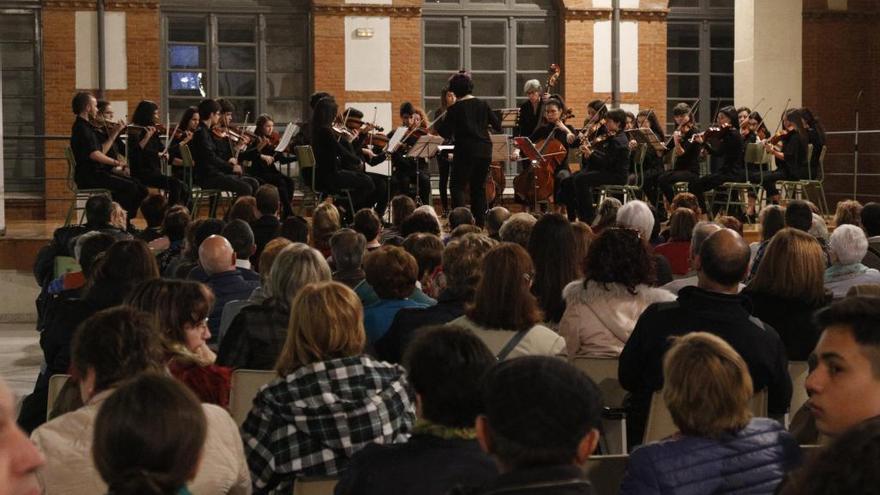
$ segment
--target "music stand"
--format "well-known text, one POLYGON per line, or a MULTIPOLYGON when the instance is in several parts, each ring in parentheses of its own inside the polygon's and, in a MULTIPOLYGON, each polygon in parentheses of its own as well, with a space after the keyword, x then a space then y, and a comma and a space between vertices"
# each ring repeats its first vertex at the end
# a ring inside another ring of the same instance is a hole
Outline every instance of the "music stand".
POLYGON ((519 108, 508 108, 504 109, 499 109, 500 114, 501 128, 504 129, 511 128, 511 129, 516 127, 520 112, 519 108))
POLYGON ((640 144, 647 144, 649 148, 653 149, 656 152, 662 153, 667 151, 666 145, 662 142, 659 139, 653 131, 649 128, 637 128, 624 131, 627 137, 635 141, 640 144))
POLYGON ((417 202, 420 197, 420 185, 419 176, 421 172, 418 160, 423 159, 427 160, 437 155, 439 151, 439 146, 443 144, 444 139, 440 136, 429 135, 425 135, 418 138, 407 153, 407 157, 417 159, 416 168, 416 192, 417 202))

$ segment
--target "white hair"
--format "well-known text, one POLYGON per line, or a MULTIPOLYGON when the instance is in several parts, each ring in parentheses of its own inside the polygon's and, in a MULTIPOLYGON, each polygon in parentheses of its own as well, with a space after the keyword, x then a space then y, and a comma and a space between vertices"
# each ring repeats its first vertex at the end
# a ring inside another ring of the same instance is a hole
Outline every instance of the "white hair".
POLYGON ((819 214, 813 213, 812 216, 813 220, 810 228, 808 232, 811 235, 817 238, 821 238, 828 242, 829 237, 829 233, 826 222, 819 214))
POLYGON ((527 94, 532 91, 541 91, 541 83, 536 79, 532 79, 525 82, 523 88, 523 94, 527 94))
POLYGON ((438 225, 440 223, 438 215, 435 209, 430 205, 422 205, 415 209, 414 212, 424 211, 429 213, 438 221, 438 225))
POLYGON ((830 248, 839 263, 845 265, 861 262, 867 252, 868 246, 868 242, 865 234, 863 230, 857 226, 846 224, 835 228, 830 238, 830 248))
POLYGON ((616 220, 619 225, 626 227, 634 228, 638 230, 643 240, 647 241, 651 238, 655 221, 654 216, 648 205, 644 202, 639 200, 634 200, 626 203, 618 210, 616 220))

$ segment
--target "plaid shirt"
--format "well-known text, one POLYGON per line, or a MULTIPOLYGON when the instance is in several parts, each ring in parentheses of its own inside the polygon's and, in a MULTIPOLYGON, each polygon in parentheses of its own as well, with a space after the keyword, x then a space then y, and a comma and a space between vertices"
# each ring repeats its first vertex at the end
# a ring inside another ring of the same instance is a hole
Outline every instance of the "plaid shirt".
POLYGON ((414 402, 402 367, 374 360, 366 355, 324 361, 302 367, 286 377, 277 379, 262 388, 254 401, 253 407, 242 427, 242 436, 255 494, 272 493, 291 493, 294 479, 303 476, 337 475, 344 470, 353 454, 370 443, 388 444, 405 441, 415 419, 414 402))

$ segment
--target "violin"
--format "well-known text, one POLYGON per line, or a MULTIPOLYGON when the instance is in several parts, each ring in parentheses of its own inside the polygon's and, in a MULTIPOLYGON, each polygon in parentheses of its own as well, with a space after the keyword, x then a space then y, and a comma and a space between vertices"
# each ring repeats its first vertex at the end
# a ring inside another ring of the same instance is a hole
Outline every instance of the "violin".
POLYGON ((786 129, 782 129, 775 134, 766 141, 775 146, 780 144, 782 140, 786 139, 791 131, 786 129))
POLYGON ((365 122, 361 119, 353 117, 348 117, 346 121, 346 126, 352 129, 358 130, 361 134, 374 130, 381 132, 384 132, 384 128, 375 124, 365 122))
POLYGON ((366 141, 368 145, 378 146, 383 148, 387 146, 389 141, 389 137, 385 134, 381 132, 372 132, 367 134, 366 141))
POLYGON ((715 125, 711 126, 701 133, 692 135, 689 141, 693 142, 695 137, 700 136, 705 141, 715 139, 723 138, 729 131, 733 129, 733 126, 730 124, 724 123, 726 124, 715 125))

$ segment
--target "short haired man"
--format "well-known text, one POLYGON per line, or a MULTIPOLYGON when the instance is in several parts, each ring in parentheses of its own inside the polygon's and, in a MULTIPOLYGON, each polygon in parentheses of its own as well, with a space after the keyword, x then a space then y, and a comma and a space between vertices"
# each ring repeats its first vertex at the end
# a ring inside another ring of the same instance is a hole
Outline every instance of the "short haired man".
POLYGON ((806 381, 806 387, 809 398, 807 403, 820 433, 834 437, 863 421, 880 415, 880 305, 875 297, 848 297, 833 304, 817 313, 816 318, 822 334, 810 359, 813 368, 806 381))
POLYGON ((486 232, 489 237, 497 241, 501 241, 499 233, 500 228, 511 215, 510 211, 506 207, 497 206, 492 208, 491 208, 487 214, 486 223, 486 232))
POLYGON ((489 371, 483 381, 483 413, 477 418, 476 429, 477 437, 483 450, 496 459, 501 473, 496 479, 475 490, 460 490, 451 492, 457 494, 489 494, 512 493, 531 494, 592 494, 592 488, 582 469, 598 444, 601 408, 598 388, 587 375, 564 360, 545 356, 527 356, 502 362, 489 371))
POLYGON ((384 228, 380 240, 384 245, 390 238, 402 237, 400 229, 404 221, 415 211, 416 207, 415 201, 407 195, 397 195, 391 201, 391 225, 384 228))
POLYGON ((701 221, 696 224, 693 229, 691 239, 688 259, 693 275, 677 279, 660 287, 676 294, 683 288, 689 286, 696 286, 698 282, 698 278, 694 267, 696 260, 699 255, 702 244, 708 236, 717 231, 722 229, 721 225, 711 222, 701 221))
POLYGON ((517 124, 514 130, 513 136, 531 136, 534 131, 538 128, 544 114, 544 102, 550 95, 543 95, 541 82, 536 79, 532 79, 525 82, 523 88, 523 93, 527 99, 520 105, 518 115, 517 124))
POLYGON ((146 222, 146 228, 137 234, 138 238, 148 243, 162 236, 161 228, 165 214, 168 209, 169 204, 164 194, 158 193, 154 193, 149 195, 141 202, 140 209, 142 215, 146 222))
POLYGON ((343 228, 334 233, 330 239, 330 248, 336 271, 332 273, 333 280, 345 284, 354 290, 362 300, 366 296, 374 293, 365 279, 365 273, 362 266, 365 253, 366 239, 363 234, 347 228, 343 228))
POLYGON ((366 246, 367 251, 375 250, 381 246, 379 239, 382 231, 381 222, 378 215, 372 209, 364 208, 355 213, 353 220, 352 228, 363 235, 367 241, 366 246))
POLYGON ((474 423, 481 409, 480 385, 482 376, 496 363, 494 356, 482 341, 468 330, 454 326, 436 326, 427 328, 407 351, 406 364, 409 381, 416 393, 417 415, 419 419, 413 429, 412 435, 406 443, 387 445, 372 444, 355 454, 336 489, 338 495, 356 494, 361 495, 398 493, 405 494, 443 494, 457 485, 481 485, 497 476, 497 468, 491 458, 481 451, 475 435, 474 423))
POLYGON ((632 394, 627 416, 628 436, 631 446, 641 442, 652 394, 663 387, 662 360, 670 345, 669 337, 700 331, 709 332, 725 340, 742 356, 749 368, 755 391, 768 390, 768 410, 770 414, 781 416, 787 411, 792 391, 785 348, 775 330, 750 315, 750 304, 747 296, 739 295, 739 285, 748 268, 750 253, 748 245, 737 233, 729 229, 722 229, 710 235, 704 242, 694 264, 698 277, 698 286, 681 288, 677 301, 654 304, 647 308, 639 319, 619 358, 619 377, 621 385, 632 394))
MULTIPOLYGON (((256 248, 253 233, 248 223, 239 219, 235 219, 222 226, 222 229, 217 233, 227 240, 235 253, 235 268, 245 281, 260 281, 260 274, 254 270, 249 258, 254 254, 256 248)), ((209 277, 209 274, 204 266, 200 264, 192 269, 185 278, 205 283, 209 277)))
POLYGON ((253 261, 257 261, 265 245, 271 240, 280 235, 281 226, 281 222, 279 218, 279 213, 281 209, 281 202, 278 188, 270 184, 263 184, 256 192, 255 196, 257 208, 260 214, 259 218, 251 223, 250 225, 253 232, 256 246, 256 251, 251 259, 253 261))
POLYGON ((469 208, 465 207, 455 207, 449 214, 448 218, 450 231, 461 225, 475 225, 475 220, 473 215, 469 208))
POLYGON ((212 235, 201 243, 198 249, 199 257, 199 263, 207 275, 204 283, 211 288, 215 296, 215 302, 208 319, 208 325, 215 343, 219 332, 220 322, 224 306, 232 300, 246 300, 259 285, 259 280, 245 280, 236 266, 236 254, 232 246, 227 239, 219 235, 212 235))

